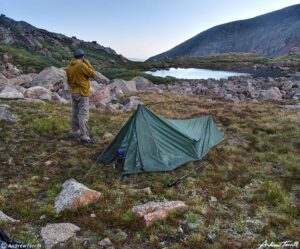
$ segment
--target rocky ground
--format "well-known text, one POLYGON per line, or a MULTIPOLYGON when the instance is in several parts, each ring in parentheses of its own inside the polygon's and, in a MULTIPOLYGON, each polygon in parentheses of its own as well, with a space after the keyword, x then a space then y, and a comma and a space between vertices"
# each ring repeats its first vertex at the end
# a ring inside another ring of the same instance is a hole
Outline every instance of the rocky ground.
POLYGON ((1 226, 14 239, 35 245, 42 244, 43 248, 114 248, 127 249, 170 248, 256 248, 266 240, 275 242, 299 240, 300 214, 300 170, 300 117, 297 96, 298 82, 292 78, 288 88, 288 80, 238 78, 217 82, 239 99, 226 100, 211 91, 214 80, 185 82, 175 86, 157 86, 142 78, 136 78, 129 82, 119 80, 109 81, 98 74, 99 79, 93 83, 92 105, 90 121, 91 135, 97 139, 97 145, 86 147, 68 137, 70 120, 70 103, 58 99, 68 100, 63 69, 49 68, 39 74, 13 77, 2 84, 1 97, 5 92, 16 95, 0 101, 0 220, 1 226), (189 163, 172 172, 146 173, 120 178, 119 171, 110 165, 94 164, 94 157, 106 147, 132 113, 133 107, 124 112, 127 102, 142 102, 154 112, 170 118, 186 119, 210 114, 225 135, 225 140, 211 151, 203 160, 189 163), (255 96, 236 91, 238 83, 247 82, 252 84, 251 92, 261 91, 264 96, 273 96, 265 93, 273 89, 280 100, 274 101, 257 101, 255 96), (187 173, 203 162, 206 170, 190 177, 176 187, 170 189, 165 185, 172 180, 187 173), (205 86, 210 96, 199 96, 197 92, 190 94, 196 89, 204 89, 205 86), (50 72, 55 73, 42 82, 50 72), (47 84, 53 79, 57 84, 47 84), (9 87, 16 90, 2 91, 9 87), (103 94, 103 98, 97 98, 98 94, 103 94), (258 88, 259 83, 264 87, 258 88))
MULTIPOLYGON (((300 73, 293 73, 285 77, 280 77, 274 78, 270 77, 264 78, 256 78, 249 76, 245 77, 232 77, 228 79, 214 80, 215 79, 201 80, 182 80, 178 83, 174 84, 163 84, 157 85, 142 77, 138 76, 129 81, 118 79, 110 80, 97 71, 97 76, 91 82, 91 95, 90 102, 91 106, 116 112, 129 111, 133 109, 140 103, 137 97, 133 96, 126 98, 127 95, 132 95, 141 92, 164 93, 162 92, 178 93, 203 96, 210 96, 215 98, 219 98, 237 103, 241 101, 276 100, 287 100, 291 99, 300 100, 300 73)), ((51 101, 65 104, 70 101, 70 92, 66 82, 66 74, 63 68, 48 67, 38 74, 21 74, 20 70, 8 63, 0 75, 0 99, 20 99, 29 102, 36 102, 43 103, 46 101, 51 101)))

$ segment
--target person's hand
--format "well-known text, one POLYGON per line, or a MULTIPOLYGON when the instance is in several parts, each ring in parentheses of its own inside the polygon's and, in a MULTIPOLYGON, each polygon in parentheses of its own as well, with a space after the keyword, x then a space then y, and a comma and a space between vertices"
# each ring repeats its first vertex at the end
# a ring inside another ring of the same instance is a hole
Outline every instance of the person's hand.
POLYGON ((90 64, 89 60, 86 58, 84 58, 81 60, 85 63, 90 64))

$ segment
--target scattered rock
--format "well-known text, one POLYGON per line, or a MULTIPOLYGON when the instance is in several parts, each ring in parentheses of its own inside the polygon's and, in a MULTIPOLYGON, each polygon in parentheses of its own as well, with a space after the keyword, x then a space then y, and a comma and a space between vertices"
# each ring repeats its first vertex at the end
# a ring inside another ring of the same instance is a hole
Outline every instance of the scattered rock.
POLYGON ((131 81, 135 82, 136 88, 139 91, 146 91, 149 87, 153 87, 154 85, 151 81, 143 77, 139 76, 136 77, 131 80, 131 81))
POLYGON ((33 78, 33 80, 30 84, 31 87, 36 86, 40 86, 45 88, 49 90, 54 90, 61 87, 64 83, 65 85, 67 80, 66 75, 66 71, 62 68, 57 68, 53 66, 49 66, 51 67, 48 67, 43 70, 33 78))
POLYGON ((58 93, 54 92, 53 94, 52 92, 51 100, 57 103, 62 104, 68 104, 69 102, 69 101, 60 96, 58 93))
POLYGON ((104 88, 93 93, 91 93, 90 98, 90 103, 97 106, 105 106, 113 100, 120 98, 124 96, 123 92, 119 86, 117 84, 113 83, 104 87, 104 88))
POLYGON ((12 157, 9 157, 7 163, 9 165, 14 165, 14 161, 12 157))
POLYGON ((28 88, 26 92, 25 93, 25 97, 33 99, 39 99, 45 101, 51 101, 52 97, 51 96, 51 92, 47 89, 45 87, 39 86, 33 86, 35 87, 28 88))
POLYGON ((20 119, 17 115, 13 114, 8 110, 4 107, 0 107, 0 121, 2 120, 12 122, 16 122, 20 120, 20 119))
POLYGON ((181 201, 165 201, 161 202, 149 202, 145 204, 139 205, 132 208, 132 212, 138 217, 142 218, 146 225, 147 226, 151 225, 154 221, 162 219, 166 217, 170 211, 172 211, 186 208, 187 207, 185 203, 181 201))
POLYGON ((300 92, 297 92, 299 93, 295 93, 293 96, 293 100, 294 99, 300 100, 300 92))
POLYGON ((125 112, 129 112, 133 110, 137 109, 137 108, 139 104, 144 104, 140 101, 139 100, 137 96, 130 96, 128 100, 125 102, 124 109, 123 109, 125 112))
POLYGON ((1 72, 0 75, 0 86, 3 85, 5 85, 9 83, 9 81, 1 72))
POLYGON ((101 196, 101 193, 90 189, 73 179, 69 180, 65 181, 63 185, 62 184, 63 189, 56 198, 55 201, 55 210, 58 214, 59 213, 64 210, 68 209, 71 210, 75 210, 83 206, 85 206, 91 203, 98 201, 101 196))
POLYGON ((10 217, 5 214, 0 210, 0 223, 16 223, 20 221, 18 220, 16 220, 10 217))
POLYGON ((108 83, 109 85, 110 80, 102 74, 101 73, 96 71, 96 75, 94 79, 95 79, 95 81, 101 84, 107 85, 108 83))
POLYGON ((151 188, 150 187, 146 187, 146 188, 141 189, 141 192, 143 192, 149 195, 153 194, 152 193, 151 188))
POLYGON ((96 218, 97 217, 96 214, 92 213, 91 213, 90 217, 92 218, 96 218))
POLYGON ((47 160, 49 161, 44 162, 44 166, 48 167, 52 165, 53 162, 51 160, 47 160))
POLYGON ((180 225, 177 229, 178 234, 179 233, 182 233, 183 235, 184 232, 181 226, 180 225))
POLYGON ((31 179, 33 181, 39 180, 41 178, 38 176, 32 176, 31 179))
POLYGON ((299 54, 300 52, 300 51, 299 47, 292 47, 289 52, 290 55, 299 54))
POLYGON ((105 107, 106 109, 112 112, 122 112, 124 107, 122 104, 118 103, 112 104, 114 103, 108 103, 105 107))
POLYGON ((20 75, 22 71, 12 64, 8 62, 5 65, 4 71, 2 71, 2 73, 5 77, 10 78, 12 78, 20 75))
POLYGON ((67 76, 66 71, 62 68, 58 68, 51 66, 46 68, 33 78, 33 80, 30 85, 31 86, 42 86, 50 90, 54 89, 55 85, 62 84, 67 82, 67 76))
POLYGON ((288 82, 284 82, 283 86, 281 88, 286 91, 291 89, 293 87, 294 83, 291 81, 286 81, 288 82))
POLYGON ((109 238, 106 238, 102 239, 102 240, 98 242, 98 244, 100 247, 101 248, 105 248, 105 249, 113 245, 112 244, 112 243, 109 238))
POLYGON ((281 107, 292 110, 300 110, 300 103, 293 105, 287 105, 281 107))
POLYGON ((78 231, 80 231, 80 228, 70 223, 59 223, 55 224, 48 224, 44 227, 42 227, 41 232, 41 236, 44 243, 46 249, 50 249, 54 247, 56 244, 65 242, 74 236, 75 236, 78 231))
POLYGON ((210 202, 217 202, 217 198, 213 196, 210 197, 210 202))
POLYGON ((46 215, 42 215, 41 217, 40 215, 40 220, 44 220, 48 217, 46 215))
POLYGON ((259 95, 258 98, 262 100, 281 100, 282 98, 282 94, 278 88, 277 87, 273 87, 267 90, 262 90, 259 95))
POLYGON ((6 85, 1 89, 0 94, 0 98, 5 99, 23 99, 24 97, 24 95, 13 86, 11 85, 6 85))
POLYGON ((105 132, 102 137, 102 139, 104 139, 105 140, 113 137, 113 134, 110 132, 105 132))
POLYGON ((90 84, 90 93, 91 95, 104 88, 104 85, 99 83, 96 81, 91 81, 90 84))
POLYGON ((37 75, 33 73, 30 74, 20 75, 20 76, 10 79, 9 80, 10 84, 16 85, 20 86, 29 87, 30 83, 34 80, 32 79, 37 75))
POLYGON ((134 93, 137 92, 136 86, 136 82, 134 81, 127 81, 119 79, 115 79, 111 84, 115 84, 116 85, 121 89, 124 94, 134 93))

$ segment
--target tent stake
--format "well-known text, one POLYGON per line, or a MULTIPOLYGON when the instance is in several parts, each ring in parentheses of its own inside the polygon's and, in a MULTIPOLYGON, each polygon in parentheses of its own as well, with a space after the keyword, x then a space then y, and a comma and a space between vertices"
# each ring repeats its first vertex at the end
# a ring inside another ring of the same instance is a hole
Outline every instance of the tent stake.
POLYGON ((172 187, 176 186, 180 183, 185 179, 191 175, 197 172, 198 170, 199 172, 203 171, 204 167, 204 165, 202 164, 196 168, 192 171, 185 175, 167 184, 168 187, 172 187))

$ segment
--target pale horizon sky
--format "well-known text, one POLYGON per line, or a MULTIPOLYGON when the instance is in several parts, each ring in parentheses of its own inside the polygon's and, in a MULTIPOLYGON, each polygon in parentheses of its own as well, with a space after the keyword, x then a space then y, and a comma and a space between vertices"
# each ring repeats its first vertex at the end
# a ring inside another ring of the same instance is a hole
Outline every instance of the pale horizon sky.
POLYGON ((249 1, 233 0, 139 0, 69 0, 0 0, 0 13, 16 20, 26 21, 34 26, 53 32, 60 33, 87 41, 96 41, 103 46, 110 47, 127 58, 134 58, 145 59, 170 49, 190 38, 207 29, 220 24, 253 17, 296 4, 300 4, 300 0, 253 0, 249 1))

